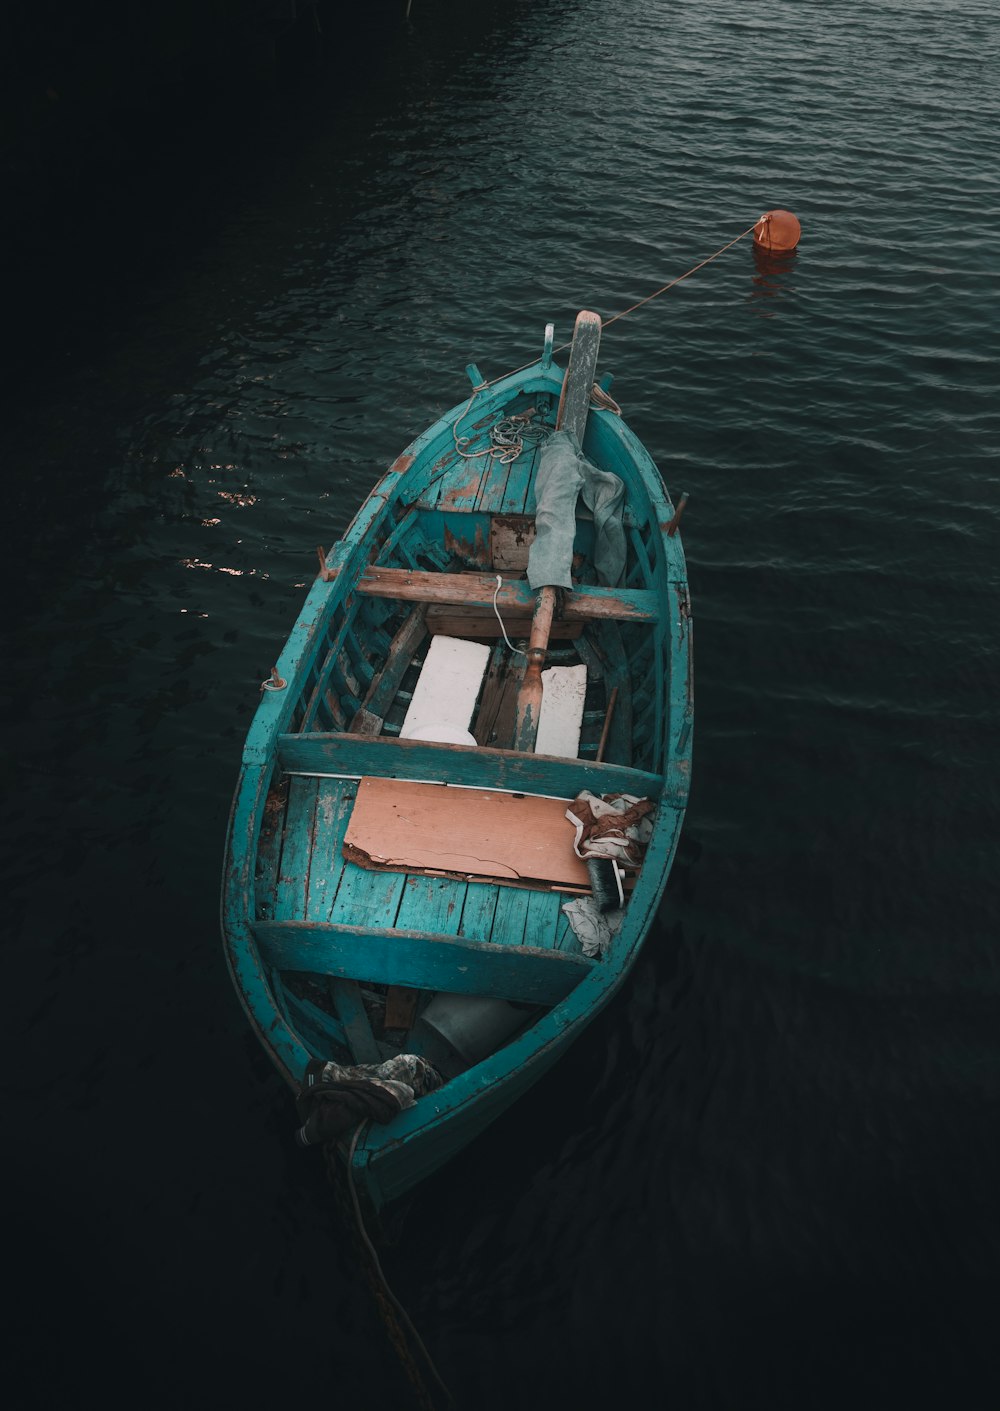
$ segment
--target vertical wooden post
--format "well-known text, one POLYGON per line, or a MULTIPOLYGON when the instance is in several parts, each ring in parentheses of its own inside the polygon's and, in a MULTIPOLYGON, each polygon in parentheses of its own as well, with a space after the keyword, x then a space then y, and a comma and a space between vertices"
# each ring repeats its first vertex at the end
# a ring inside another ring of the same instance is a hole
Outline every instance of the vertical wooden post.
MULTIPOLYGON (((567 370, 564 379, 557 415, 556 429, 572 432, 582 447, 583 439, 595 375, 602 327, 600 315, 582 310, 577 316, 567 370)), ((556 587, 543 585, 539 590, 533 617, 525 671, 518 698, 514 748, 528 753, 534 750, 543 691, 541 673, 546 659, 548 642, 556 605, 556 587)))
POLYGON ((602 325, 599 314, 582 310, 577 316, 566 375, 563 384, 557 416, 556 428, 573 433, 582 447, 585 429, 596 372, 602 325))

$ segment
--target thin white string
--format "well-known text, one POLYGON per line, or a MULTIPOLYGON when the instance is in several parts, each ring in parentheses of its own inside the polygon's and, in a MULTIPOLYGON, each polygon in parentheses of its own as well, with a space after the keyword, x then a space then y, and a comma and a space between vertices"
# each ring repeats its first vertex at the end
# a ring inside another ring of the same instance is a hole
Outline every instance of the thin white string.
POLYGON ((497 603, 498 595, 503 583, 501 575, 496 575, 496 588, 493 597, 493 607, 505 641, 509 649, 514 653, 521 655, 527 656, 527 653, 516 647, 512 644, 508 636, 502 619, 500 615, 497 603))

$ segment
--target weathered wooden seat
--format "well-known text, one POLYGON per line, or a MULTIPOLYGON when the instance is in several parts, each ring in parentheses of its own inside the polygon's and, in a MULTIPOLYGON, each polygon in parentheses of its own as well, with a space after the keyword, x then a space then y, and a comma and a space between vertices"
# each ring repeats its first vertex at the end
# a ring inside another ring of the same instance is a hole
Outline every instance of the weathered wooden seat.
MULTIPOLYGON (((499 610, 531 614, 537 596, 525 580, 504 581, 498 592, 496 575, 471 573, 438 573, 371 565, 358 581, 358 591, 366 595, 404 601, 459 605, 492 610, 495 601, 499 610)), ((648 590, 616 589, 580 585, 563 595, 561 616, 564 621, 600 620, 632 623, 656 623, 659 613, 657 594, 648 590)))

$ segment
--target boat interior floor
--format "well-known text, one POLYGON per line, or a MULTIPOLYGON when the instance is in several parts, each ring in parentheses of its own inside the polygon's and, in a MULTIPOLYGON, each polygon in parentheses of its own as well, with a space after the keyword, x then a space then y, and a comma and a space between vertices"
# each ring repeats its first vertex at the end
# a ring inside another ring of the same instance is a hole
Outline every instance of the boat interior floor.
POLYGON ((560 906, 568 899, 563 891, 360 866, 342 857, 344 840, 360 784, 360 780, 292 775, 273 794, 259 856, 257 934, 262 950, 276 965, 287 1015, 318 1054, 350 1062, 377 1062, 400 1051, 426 1052, 448 1076, 467 1067, 452 1054, 435 1052, 418 1020, 437 992, 487 993, 523 1007, 524 1023, 564 997, 591 967, 560 906), (324 943, 324 965, 312 961, 307 941, 314 930, 324 943), (498 964, 484 965, 489 948, 496 948, 498 964), (551 963, 540 963, 540 952, 551 952, 551 963))
MULTIPOLYGON (((431 874, 428 868, 360 866, 343 847, 361 785, 348 755, 362 756, 361 742, 404 738, 431 644, 441 637, 481 643, 471 716, 463 723, 478 746, 512 750, 516 707, 534 598, 524 578, 531 539, 540 444, 532 440, 510 464, 491 456, 446 455, 418 501, 403 508, 337 628, 295 738, 315 762, 324 738, 337 739, 338 764, 285 764, 268 794, 258 853, 254 929, 280 1004, 313 1053, 342 1061, 373 1062, 404 1050, 421 1052, 421 1013, 443 991, 499 998, 524 1009, 524 1024, 563 998, 592 968, 562 909, 568 893, 546 881, 431 874), (497 573, 506 584, 498 600, 497 573)), ((591 767, 602 757, 627 767, 662 703, 662 686, 653 673, 633 686, 629 661, 638 634, 661 633, 650 583, 649 527, 638 528, 625 517, 630 556, 623 589, 607 591, 577 583, 551 633, 546 667, 586 669, 586 684, 577 689, 574 748, 550 751, 591 767)), ((464 427, 470 449, 488 447, 492 417, 464 427)), ((578 525, 577 547, 585 580, 589 525, 578 525)))

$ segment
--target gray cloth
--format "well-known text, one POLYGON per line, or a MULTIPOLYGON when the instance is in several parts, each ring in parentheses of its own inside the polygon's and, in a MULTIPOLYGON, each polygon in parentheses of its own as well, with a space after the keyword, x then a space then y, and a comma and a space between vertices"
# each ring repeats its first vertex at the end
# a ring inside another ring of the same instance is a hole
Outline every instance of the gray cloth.
POLYGON ((561 908, 580 942, 583 955, 589 958, 604 954, 610 945, 613 936, 619 930, 624 918, 624 908, 605 913, 600 912, 592 897, 585 896, 564 904, 561 908))
POLYGON ((619 476, 598 469, 583 455, 576 437, 567 431, 556 431, 543 446, 536 484, 536 535, 528 554, 528 582, 533 591, 543 586, 572 587, 571 569, 576 526, 576 504, 579 496, 593 515, 595 530, 594 562, 600 584, 617 587, 624 573, 626 552, 623 522, 625 487, 619 476))

